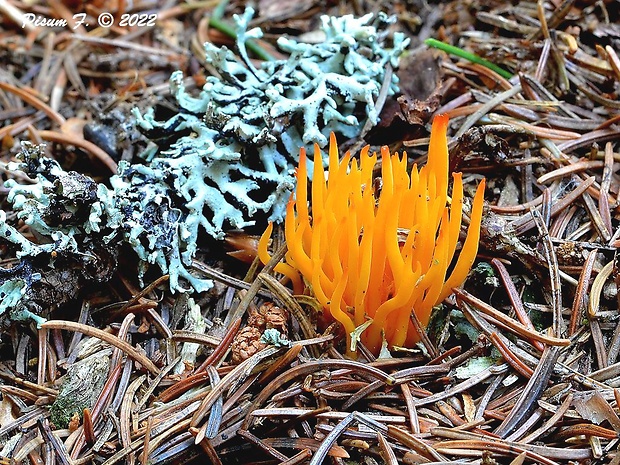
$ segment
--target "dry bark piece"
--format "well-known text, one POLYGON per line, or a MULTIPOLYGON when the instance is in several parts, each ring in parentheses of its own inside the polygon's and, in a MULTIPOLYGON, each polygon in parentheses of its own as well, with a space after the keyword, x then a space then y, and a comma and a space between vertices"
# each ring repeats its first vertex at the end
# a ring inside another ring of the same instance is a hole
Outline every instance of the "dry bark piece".
POLYGON ((110 351, 100 351, 70 366, 57 398, 50 410, 52 422, 59 428, 65 428, 71 423, 75 424, 74 418, 77 414, 79 419, 85 409, 92 409, 103 388, 108 375, 110 360, 110 351))
POLYGON ((376 127, 372 129, 366 139, 372 144, 383 144, 398 140, 408 140, 419 136, 425 132, 424 128, 441 104, 440 85, 443 74, 439 66, 436 52, 432 50, 423 50, 419 52, 403 56, 396 73, 399 78, 401 94, 396 101, 392 99, 387 100, 382 111, 380 120, 376 127))

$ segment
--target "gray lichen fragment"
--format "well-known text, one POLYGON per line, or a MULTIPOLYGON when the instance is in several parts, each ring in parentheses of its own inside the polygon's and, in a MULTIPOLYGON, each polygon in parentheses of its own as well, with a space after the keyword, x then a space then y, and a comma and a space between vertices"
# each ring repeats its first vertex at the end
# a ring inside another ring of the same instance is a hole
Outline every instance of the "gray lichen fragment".
POLYGON ((269 345, 273 345, 277 347, 288 347, 291 345, 291 341, 284 335, 274 328, 270 328, 265 330, 262 335, 260 339, 262 343, 269 345))

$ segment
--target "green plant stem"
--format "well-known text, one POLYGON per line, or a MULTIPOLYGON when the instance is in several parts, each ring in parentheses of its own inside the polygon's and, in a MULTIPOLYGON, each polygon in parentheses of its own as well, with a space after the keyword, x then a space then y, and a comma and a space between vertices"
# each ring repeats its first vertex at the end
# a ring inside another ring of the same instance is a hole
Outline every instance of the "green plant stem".
MULTIPOLYGON (((213 11, 212 15, 209 21, 209 26, 214 28, 234 39, 237 39, 237 35, 233 27, 222 20, 223 15, 229 0, 222 0, 213 11)), ((272 61, 276 59, 259 45, 255 42, 249 39, 245 44, 247 49, 254 53, 259 58, 266 61, 272 61)))
POLYGON ((222 19, 227 5, 228 5, 229 1, 230 0, 221 0, 218 4, 214 9, 211 18, 213 19, 220 20, 222 19))
POLYGON ((424 41, 426 45, 436 48, 474 63, 476 63, 486 67, 494 71, 506 79, 510 79, 514 76, 509 72, 489 61, 480 57, 474 53, 468 52, 460 48, 440 41, 432 38, 429 38, 424 41))

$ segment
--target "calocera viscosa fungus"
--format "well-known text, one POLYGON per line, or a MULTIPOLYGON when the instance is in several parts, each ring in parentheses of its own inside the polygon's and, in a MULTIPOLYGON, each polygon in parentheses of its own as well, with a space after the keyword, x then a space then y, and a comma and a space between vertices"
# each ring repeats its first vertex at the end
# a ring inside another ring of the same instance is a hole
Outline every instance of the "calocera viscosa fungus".
MULTIPOLYGON (((328 172, 326 178, 322 163, 314 163, 311 196, 308 200, 307 162, 305 152, 301 150, 295 196, 288 203, 285 221, 285 236, 288 249, 284 262, 277 265, 276 270, 291 278, 298 293, 303 291, 301 275, 325 310, 345 328, 349 341, 356 328, 371 321, 359 338, 373 352, 378 353, 384 339, 392 346, 410 346, 420 338, 411 321, 412 311, 423 326, 427 325, 433 307, 450 294, 452 289, 463 284, 477 254, 483 206, 485 181, 480 182, 473 200, 469 227, 460 252, 456 254, 461 228, 463 201, 462 173, 453 173, 452 196, 448 196, 448 153, 446 133, 448 117, 440 114, 433 120, 427 164, 418 170, 417 164, 408 172, 406 155, 391 154, 386 146, 381 149, 381 188, 374 189, 373 170, 377 162, 376 154, 370 155, 368 146, 363 149, 359 161, 347 153, 340 161, 335 136, 330 139, 328 172)), ((267 243, 272 231, 270 224, 263 236, 259 247, 261 260, 268 260, 267 243)), ((321 160, 320 148, 315 147, 314 160, 321 160)))

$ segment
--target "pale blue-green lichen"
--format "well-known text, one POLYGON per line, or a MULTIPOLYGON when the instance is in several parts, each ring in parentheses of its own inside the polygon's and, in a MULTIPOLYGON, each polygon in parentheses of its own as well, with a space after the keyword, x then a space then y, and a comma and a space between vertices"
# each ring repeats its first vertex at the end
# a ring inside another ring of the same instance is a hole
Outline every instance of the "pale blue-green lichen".
MULTIPOLYGON (((41 147, 24 142, 22 146, 21 163, 9 163, 8 170, 22 171, 38 182, 31 184, 19 184, 13 179, 5 183, 10 189, 7 199, 12 203, 16 217, 29 226, 31 231, 39 240, 34 242, 8 223, 6 213, 0 210, 0 238, 14 250, 17 263, 10 267, 0 269, 0 317, 8 316, 10 320, 34 319, 39 324, 42 320, 38 315, 75 297, 80 284, 85 280, 106 281, 111 275, 111 265, 115 265, 115 250, 118 241, 113 241, 109 252, 105 237, 93 236, 92 212, 101 207, 97 194, 97 184, 91 179, 78 173, 64 171, 56 161, 43 157, 41 147)), ((114 228, 108 225, 113 222, 104 217, 108 224, 107 229, 115 237, 114 228)))
MULTIPOLYGON (((144 115, 135 112, 140 127, 155 140, 146 160, 161 173, 180 174, 181 180, 174 185, 188 202, 189 213, 186 219, 187 228, 195 235, 199 226, 215 237, 222 237, 225 226, 243 227, 254 223, 253 217, 258 211, 268 214, 271 220, 278 221, 282 219, 294 180, 292 174, 297 162, 300 147, 317 143, 324 148, 331 132, 350 138, 358 136, 366 119, 376 124, 378 116, 375 104, 389 65, 395 66, 408 41, 400 32, 393 34, 389 48, 385 28, 390 22, 384 14, 357 17, 322 17, 323 42, 316 44, 299 43, 282 37, 278 41, 279 48, 290 55, 288 59, 264 62, 258 69, 247 58, 245 39, 261 37, 259 28, 246 31, 253 12, 249 7, 243 16, 236 16, 238 57, 226 48, 205 44, 206 60, 219 71, 220 77, 210 76, 198 97, 191 97, 185 90, 182 73, 178 72, 171 77, 171 90, 180 108, 180 112, 167 121, 157 121, 152 110, 144 115)), ((392 75, 388 83, 388 96, 398 91, 397 77, 392 75)))
POLYGON ((193 97, 186 91, 180 71, 171 76, 171 89, 180 111, 167 121, 157 121, 154 111, 134 112, 139 127, 152 142, 138 163, 119 162, 118 173, 110 179, 108 187, 76 172, 65 172, 58 163, 41 155, 39 147, 24 146, 21 164, 11 166, 38 180, 35 184, 22 185, 10 180, 8 198, 18 216, 40 240, 34 244, 0 217, 0 236, 17 248, 16 255, 24 263, 21 275, 18 267, 1 272, 0 286, 7 294, 0 305, 0 316, 9 309, 13 320, 39 311, 45 299, 32 306, 32 283, 46 281, 50 293, 56 280, 79 284, 92 275, 103 281, 115 264, 115 250, 127 243, 140 258, 140 278, 150 263, 157 265, 162 273, 169 274, 171 291, 206 290, 212 283, 191 275, 189 269, 197 250, 197 238, 201 230, 220 240, 226 228, 242 228, 254 223, 256 214, 277 221, 281 219, 294 182, 293 174, 300 147, 315 143, 325 147, 330 131, 348 138, 356 137, 367 120, 374 124, 378 118, 375 101, 383 84, 390 95, 398 91, 396 75, 386 76, 386 67, 395 65, 407 43, 402 34, 387 35, 388 18, 384 14, 342 18, 324 17, 321 25, 326 38, 316 45, 281 38, 277 45, 289 55, 289 59, 265 62, 257 69, 248 58, 244 41, 261 36, 260 29, 246 30, 253 12, 248 8, 243 16, 236 16, 238 57, 224 47, 205 44, 206 57, 220 77, 209 77, 199 96, 193 97), (70 275, 49 275, 48 270, 60 270, 69 263, 70 275), (74 272, 80 267, 96 269, 92 273, 74 272), (112 250, 111 257, 104 256, 103 249, 112 250))
POLYGON ((291 341, 277 329, 273 328, 267 328, 263 333, 260 339, 261 342, 267 345, 273 345, 277 347, 290 347, 291 341))

